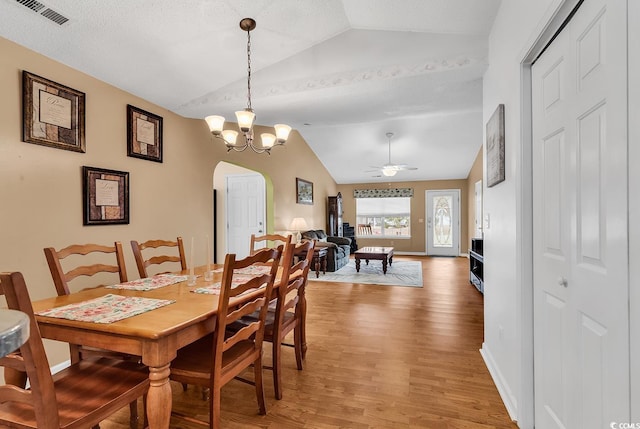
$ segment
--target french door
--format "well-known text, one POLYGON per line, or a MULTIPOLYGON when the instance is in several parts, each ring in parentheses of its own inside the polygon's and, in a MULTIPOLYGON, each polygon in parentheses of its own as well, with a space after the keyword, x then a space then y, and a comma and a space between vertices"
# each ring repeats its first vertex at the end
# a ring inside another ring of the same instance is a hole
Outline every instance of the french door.
POLYGON ((459 256, 460 250, 459 240, 460 230, 459 220, 460 194, 460 190, 439 190, 435 191, 426 191, 426 210, 427 226, 426 230, 427 254, 433 256, 459 256))

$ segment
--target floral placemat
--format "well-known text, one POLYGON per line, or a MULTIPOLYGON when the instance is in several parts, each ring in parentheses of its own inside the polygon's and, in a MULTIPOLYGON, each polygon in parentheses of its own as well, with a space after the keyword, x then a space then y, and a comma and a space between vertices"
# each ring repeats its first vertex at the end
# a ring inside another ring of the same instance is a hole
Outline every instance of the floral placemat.
POLYGON ((171 304, 175 302, 174 300, 167 300, 137 297, 131 297, 112 294, 108 294, 101 297, 77 303, 67 305, 37 312, 36 314, 43 316, 88 322, 101 323, 111 323, 171 304))
POLYGON ((164 274, 161 274, 149 277, 114 285, 106 286, 106 288, 117 289, 121 289, 141 291, 146 291, 159 288, 184 281, 188 279, 188 275, 164 274))
MULTIPOLYGON (((210 285, 192 290, 192 292, 196 293, 205 294, 220 294, 221 282, 216 282, 210 285)), ((241 274, 234 274, 232 281, 232 288, 236 287, 241 284, 245 283, 257 275, 241 274)))
MULTIPOLYGON (((242 275, 244 274, 249 275, 254 275, 268 274, 272 268, 269 266, 252 265, 246 268, 238 269, 234 270, 234 276, 239 274, 242 275)), ((213 271, 214 272, 223 272, 224 268, 220 268, 213 271)))

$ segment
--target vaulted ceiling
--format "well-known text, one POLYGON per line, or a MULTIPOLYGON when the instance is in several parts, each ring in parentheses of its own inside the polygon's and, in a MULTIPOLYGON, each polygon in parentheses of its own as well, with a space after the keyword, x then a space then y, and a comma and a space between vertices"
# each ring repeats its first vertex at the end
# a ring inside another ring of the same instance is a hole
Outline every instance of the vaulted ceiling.
POLYGON ((0 36, 15 42, 186 117, 200 118, 217 113, 233 120, 233 112, 246 107, 247 37, 237 24, 244 16, 256 19, 257 28, 251 32, 252 102, 258 124, 286 123, 297 129, 338 183, 382 182, 465 178, 482 144, 482 76, 487 66, 487 38, 501 0, 41 0, 0 0, 0 36), (370 168, 389 162, 387 132, 395 133, 391 141, 391 161, 418 168, 389 178, 370 168), (42 16, 47 7, 62 16, 56 22, 42 16))

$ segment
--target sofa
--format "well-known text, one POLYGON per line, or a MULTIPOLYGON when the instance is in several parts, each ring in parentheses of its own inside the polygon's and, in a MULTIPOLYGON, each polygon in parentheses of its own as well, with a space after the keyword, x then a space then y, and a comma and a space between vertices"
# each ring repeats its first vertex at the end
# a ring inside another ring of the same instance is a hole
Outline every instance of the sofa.
POLYGON ((327 236, 324 230, 309 230, 301 233, 303 239, 316 241, 316 247, 323 247, 327 248, 327 271, 332 272, 336 271, 346 265, 349 261, 351 240, 349 238, 341 237, 327 236))

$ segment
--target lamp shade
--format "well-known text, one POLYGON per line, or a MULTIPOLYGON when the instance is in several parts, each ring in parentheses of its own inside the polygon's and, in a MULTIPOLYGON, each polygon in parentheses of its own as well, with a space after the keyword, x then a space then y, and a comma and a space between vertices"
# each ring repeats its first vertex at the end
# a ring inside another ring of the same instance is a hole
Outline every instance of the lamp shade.
POLYGON ((298 217, 299 218, 294 218, 291 223, 290 228, 291 230, 298 231, 306 230, 309 228, 308 227, 304 218, 298 217))
POLYGON ((289 134, 291 130, 291 127, 285 124, 275 124, 274 127, 276 132, 277 142, 281 144, 285 142, 288 138, 289 134))
POLYGON ((274 146, 276 140, 276 136, 270 133, 262 133, 261 136, 261 140, 262 146, 266 148, 270 148, 274 146))
POLYGON ((239 128, 246 133, 252 128, 255 115, 252 111, 248 110, 244 110, 242 111, 237 111, 235 112, 239 128))
POLYGON ((224 126, 225 118, 221 116, 213 115, 205 117, 205 120, 209 126, 210 132, 216 135, 219 135, 222 131, 224 126))

